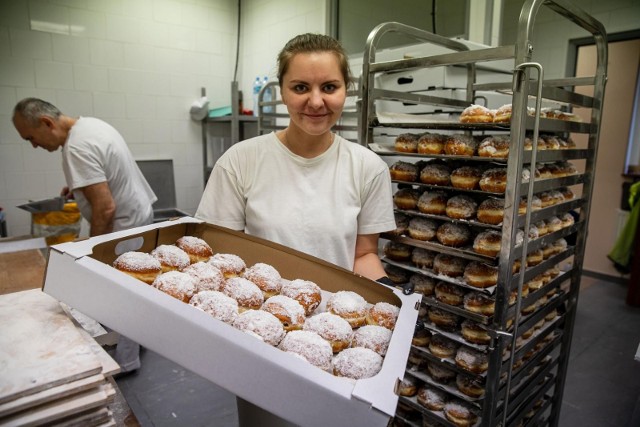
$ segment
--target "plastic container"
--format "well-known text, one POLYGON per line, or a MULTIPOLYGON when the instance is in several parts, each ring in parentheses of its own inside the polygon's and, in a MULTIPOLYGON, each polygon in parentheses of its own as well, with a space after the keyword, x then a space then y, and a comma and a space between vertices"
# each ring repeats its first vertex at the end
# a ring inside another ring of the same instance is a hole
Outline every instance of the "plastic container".
MULTIPOLYGON (((272 88, 267 89, 269 90, 265 90, 263 97, 263 101, 266 102, 271 102, 273 99, 272 94, 272 88)), ((266 113, 272 113, 273 111, 273 106, 264 106, 263 108, 263 112, 266 113)), ((264 75, 263 83, 263 87, 267 87, 266 86, 268 82, 268 77, 264 75)))
POLYGON ((259 114, 259 94, 262 87, 262 83, 259 76, 258 77, 257 76, 253 85, 253 115, 257 117, 259 114))

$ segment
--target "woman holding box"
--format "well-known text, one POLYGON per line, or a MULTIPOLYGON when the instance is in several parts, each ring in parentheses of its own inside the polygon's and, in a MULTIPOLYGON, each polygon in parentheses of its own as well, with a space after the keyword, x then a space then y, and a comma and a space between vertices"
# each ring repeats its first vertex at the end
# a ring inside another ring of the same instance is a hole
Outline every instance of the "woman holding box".
POLYGON ((392 201, 392 190, 388 167, 376 154, 331 132, 332 128, 341 116, 346 98, 347 89, 352 80, 345 52, 339 42, 328 36, 316 34, 304 34, 295 37, 287 43, 278 56, 278 76, 282 99, 290 115, 290 124, 286 129, 246 140, 231 147, 215 164, 196 214, 199 219, 276 242, 326 260, 374 280, 383 278, 385 273, 377 253, 379 233, 395 229, 392 201))

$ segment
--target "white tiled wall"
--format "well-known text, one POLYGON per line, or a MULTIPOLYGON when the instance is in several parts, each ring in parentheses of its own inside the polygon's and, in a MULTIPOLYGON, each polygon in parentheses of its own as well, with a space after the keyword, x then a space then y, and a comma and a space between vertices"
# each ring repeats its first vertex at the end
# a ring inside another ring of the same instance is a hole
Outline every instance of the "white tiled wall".
MULTIPOLYGON (((6 214, 9 236, 24 235, 30 233, 30 214, 14 207, 25 202, 57 195, 64 184, 59 152, 51 153, 33 147, 20 139, 11 122, 12 108, 23 97, 36 96, 50 101, 67 114, 99 117, 112 123, 123 135, 136 159, 173 159, 178 208, 194 213, 203 191, 201 125, 190 119, 188 111, 192 102, 200 97, 201 87, 205 87, 212 107, 228 105, 235 58, 238 2, 230 0, 0 0, 0 205, 6 214)), ((247 108, 251 108, 251 84, 257 74, 275 76, 275 59, 278 51, 289 38, 301 32, 325 32, 325 0, 242 0, 242 33, 238 77, 247 108)))
POLYGON ((252 108, 253 103, 251 95, 253 82, 257 76, 263 77, 268 76, 269 80, 276 80, 277 71, 276 66, 277 55, 287 41, 296 35, 307 32, 314 33, 326 33, 327 23, 327 13, 325 1, 311 0, 256 0, 242 2, 243 11, 242 30, 241 67, 238 78, 244 95, 246 108, 252 108))

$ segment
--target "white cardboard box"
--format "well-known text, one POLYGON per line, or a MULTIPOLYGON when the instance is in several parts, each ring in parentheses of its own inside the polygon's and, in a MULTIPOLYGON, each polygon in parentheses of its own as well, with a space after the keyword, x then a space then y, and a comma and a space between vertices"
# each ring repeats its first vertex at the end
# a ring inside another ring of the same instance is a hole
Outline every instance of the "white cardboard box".
POLYGON ((421 297, 418 293, 406 297, 400 291, 376 283, 318 259, 267 241, 185 217, 175 221, 170 221, 51 247, 43 290, 49 294, 152 350, 223 387, 242 398, 292 423, 308 426, 345 425, 384 426, 395 412, 398 397, 394 391, 398 381, 403 377, 421 297), (260 261, 274 265, 285 279, 303 278, 315 282, 326 291, 355 290, 371 303, 386 301, 402 307, 381 372, 372 378, 354 381, 334 376, 234 328, 115 269, 110 266, 123 244, 137 243, 139 250, 146 252, 161 244, 171 244, 184 235, 193 235, 205 239, 215 252, 234 253, 242 257, 248 266, 260 261))

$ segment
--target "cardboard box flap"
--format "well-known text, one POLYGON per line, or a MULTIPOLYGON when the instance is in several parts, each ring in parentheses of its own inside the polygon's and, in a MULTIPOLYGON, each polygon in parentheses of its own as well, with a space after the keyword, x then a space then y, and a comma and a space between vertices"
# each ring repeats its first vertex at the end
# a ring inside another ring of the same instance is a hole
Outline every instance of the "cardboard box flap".
POLYGON ((127 240, 131 241, 129 246, 121 249, 117 249, 112 252, 120 254, 129 250, 139 250, 140 246, 136 247, 137 242, 134 239, 139 236, 141 236, 148 231, 151 231, 155 237, 157 226, 165 227, 180 223, 195 222, 201 222, 200 220, 190 217, 181 217, 174 220, 167 221, 159 224, 152 224, 136 228, 134 233, 132 230, 124 230, 104 235, 92 237, 89 239, 73 242, 69 242, 51 246, 51 248, 60 252, 65 253, 75 258, 79 258, 87 255, 91 255, 95 246, 105 242, 111 242, 116 241, 116 244, 122 241, 127 240))

